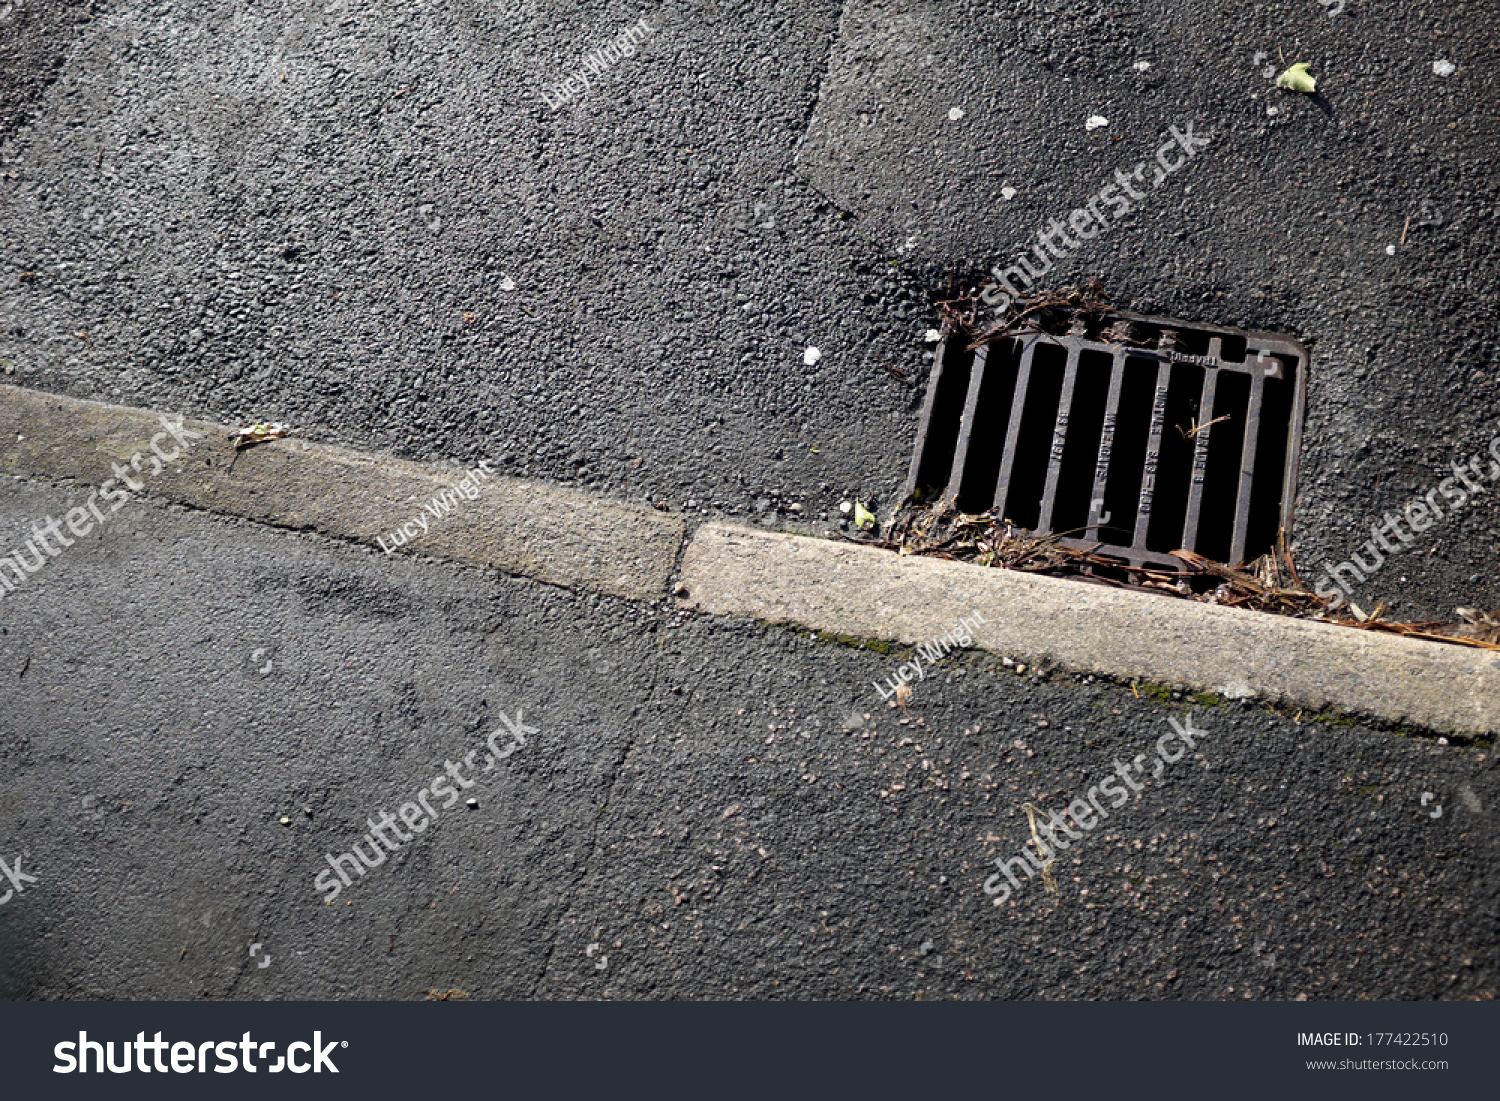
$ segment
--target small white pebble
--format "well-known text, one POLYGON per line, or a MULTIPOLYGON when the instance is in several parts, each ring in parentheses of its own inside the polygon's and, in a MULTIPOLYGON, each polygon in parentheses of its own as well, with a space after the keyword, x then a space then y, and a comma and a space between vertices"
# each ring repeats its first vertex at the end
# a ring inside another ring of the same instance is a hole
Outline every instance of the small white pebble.
POLYGON ((1439 737, 1436 743, 1440 746, 1445 746, 1449 744, 1448 739, 1444 737, 1439 737))
POLYGON ((1151 68, 1151 64, 1149 61, 1141 60, 1134 63, 1133 68, 1135 71, 1144 73, 1151 68))
POLYGON ((964 117, 965 113, 960 107, 951 107, 948 112, 948 118, 953 121, 961 120, 964 117))
POLYGON ((1387 255, 1394 256, 1396 252, 1396 245, 1388 245, 1385 250, 1387 255))
POLYGON ((839 512, 846 514, 852 510, 852 505, 850 501, 844 500, 839 505, 839 512))
POLYGON ((1002 186, 1001 193, 1003 199, 1008 201, 1016 195, 1016 190, 1008 186, 1002 186))
POLYGON ((924 341, 928 343, 934 343, 940 341, 942 333, 939 330, 928 328, 924 335, 924 341))
POLYGON ((1451 75, 1457 71, 1457 66, 1446 60, 1435 60, 1433 63, 1433 70, 1434 74, 1440 77, 1446 77, 1451 75))
POLYGON ((508 292, 516 290, 516 284, 513 279, 506 275, 501 282, 501 290, 508 292))
POLYGON ((810 346, 804 351, 803 361, 805 366, 813 366, 822 358, 822 354, 818 348, 810 346))
POLYGON ((1101 115, 1092 115, 1086 121, 1085 126, 1087 131, 1092 131, 1109 125, 1109 120, 1101 115))

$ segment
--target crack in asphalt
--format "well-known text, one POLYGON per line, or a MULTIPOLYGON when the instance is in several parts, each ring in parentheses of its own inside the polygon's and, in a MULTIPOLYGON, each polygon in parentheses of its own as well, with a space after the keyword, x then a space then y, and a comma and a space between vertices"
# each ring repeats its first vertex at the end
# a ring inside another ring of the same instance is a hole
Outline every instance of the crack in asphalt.
POLYGON ((812 121, 821 103, 827 85, 834 52, 842 37, 844 24, 848 10, 849 0, 841 0, 834 30, 827 36, 827 46, 820 71, 810 74, 804 88, 811 88, 816 81, 816 90, 809 103, 798 131, 798 139, 791 152, 793 163, 798 160, 812 121))
MULTIPOLYGON (((611 775, 605 787, 605 797, 595 812, 591 829, 590 849, 584 861, 584 871, 568 905, 560 910, 557 925, 540 965, 538 977, 529 994, 534 1000, 540 996, 542 987, 551 973, 551 962, 567 921, 578 909, 576 903, 582 899, 587 886, 593 877, 594 861, 601 851, 601 820, 606 812, 623 777, 625 768, 641 736, 636 727, 626 741, 610 771, 611 775)), ((657 657, 647 669, 647 682, 642 693, 644 700, 651 700, 662 677, 659 662, 661 658, 661 646, 665 643, 668 624, 664 621, 657 626, 660 637, 657 657)), ((634 719, 640 712, 641 705, 631 708, 630 718, 634 719)), ((658 606, 670 611, 670 605, 663 601, 658 606)), ((685 538, 683 548, 688 544, 685 538)))

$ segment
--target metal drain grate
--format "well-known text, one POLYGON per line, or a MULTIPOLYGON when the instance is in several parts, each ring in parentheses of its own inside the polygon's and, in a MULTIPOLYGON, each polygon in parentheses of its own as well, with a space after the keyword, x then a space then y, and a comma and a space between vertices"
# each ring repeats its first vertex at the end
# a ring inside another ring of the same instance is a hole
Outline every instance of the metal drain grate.
POLYGON ((970 349, 968 336, 945 331, 926 401, 906 493, 940 497, 966 513, 995 512, 1027 531, 1057 534, 1066 545, 1093 549, 1134 566, 1182 567, 1169 552, 1184 548, 1225 564, 1239 565, 1272 549, 1279 531, 1291 528, 1309 353, 1290 337, 1118 312, 1053 320, 1050 331, 1016 333, 970 349))

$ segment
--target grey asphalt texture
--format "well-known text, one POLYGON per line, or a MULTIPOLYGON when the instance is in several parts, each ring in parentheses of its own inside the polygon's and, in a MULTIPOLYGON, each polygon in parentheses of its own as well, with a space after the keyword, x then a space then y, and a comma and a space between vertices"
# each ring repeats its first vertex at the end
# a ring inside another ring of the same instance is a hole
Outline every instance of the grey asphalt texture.
MULTIPOLYGON (((228 422, 283 420, 305 437, 406 458, 502 464, 507 472, 703 514, 836 523, 845 497, 889 507, 904 478, 929 365, 935 298, 1018 252, 1048 217, 1065 217, 1191 118, 1214 142, 1125 221, 1055 268, 1054 284, 1096 276, 1125 307, 1296 335, 1314 348, 1296 537, 1305 574, 1360 547, 1373 523, 1496 436, 1496 11, 1472 4, 1420 11, 1354 0, 1334 19, 1313 1, 1074 10, 1054 3, 668 3, 659 8, 531 2, 0 3, 0 380, 228 422), (643 13, 658 31, 576 104, 551 111, 538 93, 643 13), (1318 98, 1275 92, 1258 54, 1312 63, 1318 98)), ((1214 737, 1058 864, 1059 895, 1035 882, 994 908, 980 885, 1028 837, 1023 802, 1061 804, 1155 741, 1185 701, 1138 699, 1128 687, 1020 676, 986 656, 951 660, 951 683, 921 685, 908 718, 874 691, 901 656, 355 548, 144 502, 0 600, 0 854, 40 880, 0 908, 0 985, 10 998, 409 997, 457 988, 475 997, 1494 998, 1500 913, 1493 750, 1226 705, 1197 712, 1214 737), (541 732, 441 822, 325 907, 311 879, 383 807, 392 811, 518 707, 541 732)), ((1358 599, 1420 619, 1495 601, 1496 508, 1487 497, 1387 565, 1358 599)), ((79 487, 7 481, 0 510, 9 539, 79 496, 79 487)))
MULTIPOLYGON (((1027 839, 1026 801, 1058 808, 1155 744, 1192 702, 1137 697, 1128 687, 1018 674, 986 654, 952 657, 898 710, 876 690, 898 658, 751 622, 700 617, 422 561, 142 501, 56 557, 3 601, 0 852, 38 880, 0 909, 8 996, 34 998, 416 998, 457 989, 475 998, 1494 998, 1498 778, 1492 749, 1281 717, 1243 705, 1198 707, 1199 752, 1170 766, 1058 862, 1056 896, 1033 878, 997 909, 982 885, 1027 839), (386 810, 392 812, 516 713, 538 733, 487 774, 473 764, 475 809, 458 804, 326 905, 314 877, 386 810)), ((13 526, 62 509, 83 491, 21 481, 6 493, 0 519, 13 526)))
MULTIPOLYGON (((1431 488, 1496 435, 1498 192, 1492 165, 1498 11, 1483 5, 1424 10, 1353 0, 1334 18, 1316 3, 1148 5, 1115 12, 1037 3, 669 3, 644 14, 657 31, 577 101, 552 111, 539 95, 642 13, 635 6, 457 0, 422 6, 344 0, 94 5, 92 21, 74 24, 76 9, 9 0, 31 25, 25 73, 62 59, 55 81, 0 147, 0 352, 21 384, 225 420, 280 419, 311 437, 418 459, 504 461, 513 472, 666 502, 684 512, 840 519, 833 506, 854 494, 889 508, 908 461, 930 349, 922 339, 951 280, 1009 262, 1050 216, 1065 216, 1190 119, 1214 142, 1114 227, 1050 272, 1051 286, 1095 276, 1126 307, 1297 335, 1315 348, 1296 537, 1308 571, 1359 550, 1384 512, 1431 488), (1275 90, 1263 71, 1305 59, 1320 80, 1317 99, 1275 90)), ((1497 509, 1489 496, 1415 543, 1355 594, 1367 608, 1384 598, 1398 616, 1451 619, 1455 604, 1494 606, 1497 509)))

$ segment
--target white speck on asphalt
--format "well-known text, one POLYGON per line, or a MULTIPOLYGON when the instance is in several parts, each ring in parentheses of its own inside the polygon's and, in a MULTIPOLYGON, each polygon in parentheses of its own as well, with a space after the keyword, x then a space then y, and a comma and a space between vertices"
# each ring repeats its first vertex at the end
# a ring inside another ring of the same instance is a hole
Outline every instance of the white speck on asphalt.
POLYGON ((1457 71, 1457 66, 1449 61, 1440 59, 1433 62, 1433 70, 1434 74, 1440 77, 1446 77, 1451 75, 1457 71))
POLYGON ((1088 118, 1085 124, 1086 130, 1092 131, 1109 125, 1109 120, 1103 116, 1099 115, 1093 115, 1088 118))
POLYGON ((804 351, 803 360, 805 366, 813 366, 822 358, 822 354, 818 348, 810 346, 804 351))

